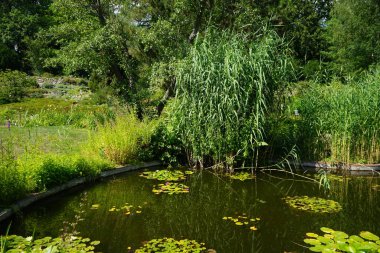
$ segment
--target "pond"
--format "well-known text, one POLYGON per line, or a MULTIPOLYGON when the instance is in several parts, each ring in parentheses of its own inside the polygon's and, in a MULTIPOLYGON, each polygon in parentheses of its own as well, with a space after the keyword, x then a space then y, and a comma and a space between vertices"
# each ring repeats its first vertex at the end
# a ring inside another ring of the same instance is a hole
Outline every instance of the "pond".
POLYGON ((80 235, 102 242, 96 247, 97 251, 108 253, 126 252, 141 247, 142 243, 155 238, 170 237, 177 239, 186 238, 206 243, 207 249, 214 249, 217 253, 276 252, 309 252, 304 241, 306 232, 320 233, 321 226, 343 231, 349 234, 357 234, 364 229, 380 235, 380 192, 376 186, 380 184, 380 177, 359 177, 344 179, 336 178, 331 181, 331 190, 327 193, 316 184, 304 181, 298 181, 291 177, 285 178, 277 174, 258 173, 257 177, 252 180, 241 181, 215 175, 209 171, 197 172, 188 176, 184 182, 190 189, 188 193, 174 194, 154 194, 151 189, 159 181, 149 180, 140 176, 141 172, 130 172, 120 176, 77 188, 63 194, 37 203, 14 217, 12 222, 11 233, 26 236, 33 234, 37 237, 49 236, 58 237, 65 222, 76 223, 78 211, 81 219, 75 229, 80 235), (343 210, 332 213, 315 213, 295 209, 287 205, 284 198, 288 196, 305 196, 303 195, 321 197, 339 202, 343 210), (238 216, 253 219, 250 225, 237 225, 227 217, 237 218, 238 216), (132 206, 127 214, 127 205, 132 206), (249 229, 254 225, 254 229, 249 229))

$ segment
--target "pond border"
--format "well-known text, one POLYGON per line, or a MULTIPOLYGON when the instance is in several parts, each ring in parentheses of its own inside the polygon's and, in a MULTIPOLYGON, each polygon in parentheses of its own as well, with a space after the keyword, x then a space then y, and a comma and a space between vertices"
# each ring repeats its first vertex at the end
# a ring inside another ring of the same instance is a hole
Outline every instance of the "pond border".
POLYGON ((103 178, 109 177, 115 175, 140 169, 154 167, 163 165, 162 163, 157 161, 151 161, 153 162, 148 162, 137 165, 128 165, 105 171, 101 172, 101 174, 94 178, 87 178, 83 177, 71 180, 66 183, 52 188, 46 191, 37 193, 33 193, 27 197, 18 201, 10 206, 10 207, 6 209, 0 210, 0 222, 1 222, 9 218, 16 212, 38 201, 49 197, 56 194, 72 188, 93 180, 97 180, 103 178))
POLYGON ((380 164, 350 164, 338 163, 318 162, 301 162, 301 167, 305 168, 326 169, 341 169, 351 171, 380 171, 380 164))

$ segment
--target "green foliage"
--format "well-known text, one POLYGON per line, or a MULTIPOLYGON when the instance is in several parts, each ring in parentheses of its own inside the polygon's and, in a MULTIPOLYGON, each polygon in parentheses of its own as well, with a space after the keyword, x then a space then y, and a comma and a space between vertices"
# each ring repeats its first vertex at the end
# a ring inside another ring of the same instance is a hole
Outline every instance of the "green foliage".
POLYGON ((336 231, 330 228, 322 227, 321 231, 325 233, 322 237, 314 233, 307 233, 308 238, 304 239, 304 242, 310 245, 309 249, 314 252, 362 252, 375 253, 379 252, 380 248, 380 244, 379 237, 370 232, 366 231, 360 232, 360 237, 356 235, 349 235, 341 231, 336 231))
POLYGON ((171 107, 172 107, 173 103, 169 103, 166 107, 158 122, 157 126, 152 136, 150 145, 147 150, 152 158, 160 160, 165 164, 170 165, 174 167, 177 165, 186 163, 185 151, 181 140, 176 131, 176 127, 174 123, 171 119, 170 113, 167 111, 173 111, 171 107))
POLYGON ((27 58, 30 38, 34 37, 39 29, 47 27, 50 21, 47 14, 47 9, 52 0, 43 0, 39 1, 33 0, 29 1, 19 0, 4 0, 0 2, 0 58, 0 70, 5 69, 17 69, 27 71, 30 67, 27 58))
POLYGON ((159 239, 154 239, 149 241, 143 246, 135 251, 135 253, 161 252, 164 253, 178 252, 199 253, 206 252, 206 248, 204 247, 204 243, 198 243, 197 241, 193 240, 186 239, 176 240, 172 238, 165 238, 167 237, 159 239))
POLYGON ((29 237, 25 237, 14 235, 8 235, 1 238, 2 245, 0 253, 7 253, 5 252, 14 253, 30 252, 41 253, 59 253, 79 252, 83 253, 88 252, 94 252, 95 246, 99 244, 99 241, 92 241, 88 238, 77 237, 75 236, 71 236, 70 239, 58 237, 59 238, 46 237, 39 239, 35 239, 31 236, 29 237))
POLYGON ((292 197, 288 196, 288 197, 283 198, 285 202, 293 208, 305 211, 309 211, 319 213, 333 213, 341 211, 342 209, 341 205, 339 203, 332 200, 327 200, 322 198, 303 196, 296 196, 292 197))
POLYGON ((40 154, 26 153, 18 159, 16 168, 20 170, 27 179, 26 184, 29 192, 44 190, 67 182, 72 179, 80 177, 94 177, 100 174, 100 172, 110 168, 112 163, 98 157, 91 156, 83 157, 79 154, 70 155, 60 154, 61 155, 51 154, 44 155, 40 154))
POLYGON ((27 95, 27 89, 33 87, 37 86, 35 79, 29 77, 24 73, 17 71, 5 71, 0 73, 0 104, 4 104, 8 103, 17 102, 19 101, 27 95))
POLYGON ((332 11, 331 19, 327 24, 327 38, 330 44, 328 55, 334 60, 333 63, 336 73, 351 74, 367 69, 372 64, 380 63, 380 46, 379 42, 380 36, 379 32, 380 28, 380 3, 376 0, 370 0, 359 2, 352 0, 335 1, 332 11))
POLYGON ((217 32, 212 29, 206 34, 204 39, 199 38, 186 60, 178 70, 177 83, 176 103, 174 107, 174 123, 185 148, 194 160, 202 161, 203 159, 212 158, 213 162, 223 161, 227 157, 232 157, 242 151, 245 157, 253 156, 253 151, 263 143, 265 134, 263 128, 268 109, 271 105, 273 94, 278 88, 284 86, 291 76, 292 71, 290 61, 287 52, 286 46, 276 35, 269 31, 259 31, 264 34, 253 39, 248 39, 242 34, 227 32, 217 32))
POLYGON ((139 152, 149 145, 150 139, 156 124, 154 120, 150 122, 146 120, 140 121, 133 112, 129 112, 116 116, 115 122, 110 122, 98 127, 96 134, 92 135, 90 138, 89 145, 87 148, 88 152, 97 154, 117 164, 126 164, 138 160, 138 156, 139 152))
POLYGON ((325 159, 329 159, 335 162, 363 162, 376 163, 380 161, 380 133, 378 130, 378 122, 380 122, 380 115, 378 111, 380 103, 380 71, 376 69, 357 81, 352 81, 346 85, 340 83, 334 82, 329 85, 312 85, 304 90, 298 102, 296 100, 293 107, 298 109, 300 113, 300 117, 295 123, 298 125, 299 147, 303 155, 303 159, 310 159, 314 160, 325 159))

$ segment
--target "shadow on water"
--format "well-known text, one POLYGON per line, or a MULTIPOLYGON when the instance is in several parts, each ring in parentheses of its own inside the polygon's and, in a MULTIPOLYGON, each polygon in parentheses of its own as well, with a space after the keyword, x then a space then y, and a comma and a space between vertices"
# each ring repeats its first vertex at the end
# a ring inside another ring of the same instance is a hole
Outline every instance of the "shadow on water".
POLYGON ((13 218, 11 232, 26 236, 34 233, 36 237, 45 236, 59 236, 64 221, 73 221, 81 200, 81 195, 86 191, 87 198, 84 208, 83 221, 79 223, 78 230, 83 236, 102 241, 97 250, 111 253, 128 252, 127 247, 138 248, 143 242, 156 238, 167 237, 195 239, 200 242, 205 242, 207 247, 214 249, 219 253, 274 252, 305 252, 309 251, 298 244, 304 245, 303 241, 306 232, 319 232, 319 227, 326 226, 352 234, 356 234, 363 230, 368 230, 380 235, 380 192, 371 188, 380 182, 379 178, 367 177, 349 178, 331 181, 331 189, 328 194, 319 189, 318 185, 303 181, 296 181, 292 178, 281 178, 274 175, 259 174, 255 180, 241 181, 217 176, 207 170, 190 176, 185 183, 190 187, 190 193, 174 195, 156 195, 151 192, 154 181, 139 177, 139 172, 133 172, 92 185, 83 186, 41 202, 37 203, 13 218), (334 214, 315 214, 290 209, 281 198, 296 195, 317 196, 332 199, 341 203, 344 211, 334 214), (257 226, 258 231, 251 231, 248 227, 237 226, 230 222, 223 220, 224 216, 236 216, 244 214, 249 217, 261 219, 257 226), (127 216, 121 211, 110 212, 109 208, 122 206, 127 202, 134 206, 143 206, 142 213, 127 216), (90 209, 93 204, 100 204, 98 210, 90 209))

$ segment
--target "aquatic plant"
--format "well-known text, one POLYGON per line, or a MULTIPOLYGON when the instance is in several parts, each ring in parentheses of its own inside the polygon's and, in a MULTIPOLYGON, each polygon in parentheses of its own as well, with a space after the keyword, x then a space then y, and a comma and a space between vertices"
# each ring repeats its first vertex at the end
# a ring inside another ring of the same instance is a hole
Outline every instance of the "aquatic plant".
MULTIPOLYGON (((115 206, 113 206, 107 210, 110 212, 123 212, 123 214, 127 215, 127 216, 135 214, 141 214, 142 212, 143 207, 141 205, 135 206, 132 205, 128 203, 125 203, 125 204, 119 207, 115 206)), ((90 208, 90 209, 97 210, 99 209, 100 205, 101 204, 92 204, 90 208)))
POLYGON ((310 245, 309 249, 314 252, 362 252, 375 253, 380 252, 380 238, 376 235, 370 232, 366 231, 360 232, 359 236, 355 235, 350 236, 344 232, 340 231, 336 231, 330 228, 322 227, 321 230, 325 235, 321 236, 315 233, 306 233, 307 237, 304 242, 310 245))
POLYGON ((275 33, 265 29, 257 32, 260 36, 248 38, 240 33, 215 29, 209 29, 203 38, 199 38, 191 49, 188 58, 179 65, 176 81, 176 98, 174 106, 173 123, 185 148, 188 152, 190 161, 196 162, 202 166, 205 160, 210 161, 214 164, 223 164, 227 166, 233 166, 233 158, 238 154, 247 159, 258 158, 256 150, 265 144, 264 139, 264 125, 267 110, 270 106, 273 94, 278 88, 283 86, 292 74, 291 62, 288 56, 285 43, 275 33))
POLYGON ((158 252, 165 253, 180 252, 195 253, 199 253, 206 252, 206 248, 204 243, 198 243, 197 241, 188 239, 176 240, 172 238, 168 238, 164 237, 166 238, 156 239, 150 240, 150 241, 146 243, 140 248, 135 251, 135 253, 147 253, 158 252))
POLYGON ((342 209, 341 205, 337 202, 332 200, 323 199, 323 198, 304 196, 296 196, 292 197, 288 196, 282 199, 287 203, 287 204, 296 209, 305 211, 309 211, 319 213, 333 213, 341 211, 342 209))
POLYGON ((300 150, 304 159, 313 160, 322 160, 327 159, 334 162, 339 162, 350 163, 354 162, 363 163, 376 163, 380 162, 380 132, 378 126, 378 122, 380 122, 379 106, 380 102, 380 67, 373 71, 359 80, 351 81, 346 84, 334 82, 328 85, 323 85, 311 84, 303 91, 301 96, 296 98, 292 109, 296 107, 300 111, 300 115, 297 121, 292 121, 298 125, 298 137, 300 150))
POLYGON ((226 175, 232 179, 234 179, 242 181, 254 179, 256 176, 253 174, 246 172, 236 172, 238 173, 228 174, 226 175))
POLYGON ((154 185, 153 188, 152 192, 156 194, 165 193, 170 194, 168 195, 183 193, 188 193, 189 191, 189 187, 183 184, 176 183, 170 182, 165 182, 167 183, 163 184, 154 185))
POLYGON ((181 171, 177 170, 170 171, 172 170, 157 170, 155 171, 147 171, 140 174, 140 176, 149 179, 154 179, 162 181, 176 181, 185 180, 186 178, 185 174, 181 171))
POLYGON ((67 253, 72 252, 94 252, 95 246, 99 244, 99 241, 92 241, 88 238, 77 237, 72 235, 69 240, 66 240, 61 237, 55 238, 50 237, 46 237, 39 239, 35 239, 31 236, 29 237, 25 237, 14 235, 9 235, 1 238, 2 245, 0 253, 11 252, 34 252, 38 253, 53 252, 67 253))
POLYGON ((223 220, 232 221, 235 225, 240 226, 245 226, 249 227, 250 230, 256 231, 257 229, 257 222, 261 220, 260 218, 250 218, 243 214, 243 215, 235 217, 230 217, 232 216, 227 217, 223 217, 223 220))

